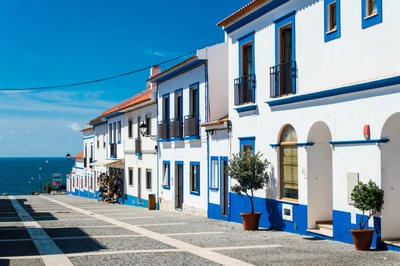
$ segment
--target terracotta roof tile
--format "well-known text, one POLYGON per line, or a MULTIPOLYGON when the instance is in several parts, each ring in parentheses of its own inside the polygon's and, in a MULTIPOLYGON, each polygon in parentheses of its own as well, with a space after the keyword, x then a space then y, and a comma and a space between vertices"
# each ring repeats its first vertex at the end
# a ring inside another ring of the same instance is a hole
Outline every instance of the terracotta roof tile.
POLYGON ((84 152, 82 152, 74 156, 73 157, 73 158, 78 159, 82 159, 84 154, 84 152))
POLYGON ((259 6, 268 1, 269 0, 253 0, 253 1, 243 7, 237 11, 227 17, 219 22, 219 23, 216 24, 219 26, 224 26, 224 27, 231 23, 235 21, 244 15, 252 11, 258 7, 259 6))

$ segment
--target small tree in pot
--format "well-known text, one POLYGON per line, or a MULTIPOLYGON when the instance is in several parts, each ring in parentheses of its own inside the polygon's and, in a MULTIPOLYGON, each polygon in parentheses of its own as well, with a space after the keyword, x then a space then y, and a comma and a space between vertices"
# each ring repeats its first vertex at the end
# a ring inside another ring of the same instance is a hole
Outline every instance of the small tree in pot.
POLYGON ((245 230, 257 230, 261 213, 255 213, 254 210, 254 201, 253 203, 254 191, 259 189, 263 189, 269 181, 269 176, 266 170, 270 163, 266 159, 262 160, 260 152, 254 153, 250 149, 245 152, 234 154, 232 159, 229 160, 228 171, 229 176, 237 181, 237 184, 231 186, 231 190, 239 195, 243 193, 246 194, 250 201, 251 207, 251 213, 241 213, 245 230), (250 221, 247 220, 248 217, 250 221))
POLYGON ((354 187, 351 194, 351 198, 354 203, 354 207, 362 211, 362 215, 360 221, 358 230, 350 230, 352 233, 354 242, 357 250, 369 250, 372 240, 374 230, 366 230, 365 227, 370 219, 375 213, 379 212, 383 209, 384 199, 384 191, 377 186, 376 183, 371 180, 367 183, 363 183, 359 181, 357 186, 354 187), (366 218, 365 212, 368 212, 368 216, 366 218))

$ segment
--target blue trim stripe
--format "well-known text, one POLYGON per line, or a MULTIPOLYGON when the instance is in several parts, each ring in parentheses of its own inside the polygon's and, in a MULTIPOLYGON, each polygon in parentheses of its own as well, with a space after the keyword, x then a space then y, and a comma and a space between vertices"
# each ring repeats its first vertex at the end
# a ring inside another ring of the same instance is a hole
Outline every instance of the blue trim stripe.
POLYGON ((389 139, 384 138, 382 139, 362 140, 351 140, 333 141, 329 142, 330 144, 335 145, 349 145, 366 144, 373 144, 382 143, 386 143, 390 141, 389 139))
POLYGON ((250 111, 255 111, 257 108, 257 104, 249 104, 247 105, 243 105, 234 107, 234 108, 238 113, 250 111))
POLYGON ((236 30, 261 17, 273 10, 286 3, 290 1, 291 0, 274 0, 263 6, 251 13, 239 20, 230 25, 225 28, 224 29, 227 34, 228 34, 236 30))
POLYGON ((208 60, 202 59, 198 59, 194 61, 180 67, 170 73, 167 74, 155 80, 157 81, 155 82, 159 83, 163 82, 175 76, 201 65, 208 60))
POLYGON ((393 77, 374 81, 353 85, 347 86, 339 88, 320 91, 308 93, 307 94, 295 95, 279 98, 265 102, 267 104, 271 107, 282 105, 314 100, 346 94, 357 92, 360 92, 377 89, 384 87, 396 85, 400 85, 400 76, 393 77))

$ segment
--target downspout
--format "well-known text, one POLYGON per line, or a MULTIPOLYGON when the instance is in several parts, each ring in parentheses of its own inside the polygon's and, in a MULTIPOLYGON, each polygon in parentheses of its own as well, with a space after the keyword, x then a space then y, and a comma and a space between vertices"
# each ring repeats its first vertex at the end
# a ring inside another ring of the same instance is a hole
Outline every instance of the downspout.
POLYGON ((160 208, 160 203, 159 192, 161 188, 160 189, 159 182, 159 154, 158 129, 158 87, 156 90, 156 97, 155 101, 156 109, 156 129, 157 127, 156 136, 156 149, 157 147, 156 154, 156 166, 157 186, 156 197, 157 201, 156 208, 158 211, 160 208))
MULTIPOLYGON (((209 188, 210 184, 209 185, 210 179, 210 159, 209 161, 210 155, 210 138, 209 133, 210 132, 206 131, 207 139, 207 187, 207 217, 209 217, 209 204, 210 200, 209 196, 210 192, 209 188)), ((209 93, 208 80, 208 61, 206 61, 205 64, 205 122, 208 122, 209 117, 208 116, 209 106, 208 102, 209 98, 208 97, 209 93)), ((206 56, 207 60, 209 59, 206 56)), ((206 51, 207 53, 207 48, 206 51)))

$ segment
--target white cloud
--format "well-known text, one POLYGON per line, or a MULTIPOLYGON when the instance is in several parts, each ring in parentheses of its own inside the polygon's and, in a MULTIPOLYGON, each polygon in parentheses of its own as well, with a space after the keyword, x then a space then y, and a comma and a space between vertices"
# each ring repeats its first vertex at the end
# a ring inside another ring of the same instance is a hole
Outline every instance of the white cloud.
POLYGON ((151 55, 153 55, 161 57, 177 57, 183 55, 184 53, 168 51, 164 51, 148 50, 147 50, 142 51, 146 54, 151 55))
POLYGON ((80 131, 81 129, 79 125, 77 124, 79 123, 74 123, 76 122, 72 123, 66 126, 69 128, 73 130, 74 131, 80 131))
POLYGON ((25 130, 29 133, 31 132, 29 129, 25 130))
POLYGON ((16 132, 11 130, 11 131, 8 132, 11 134, 16 134, 16 132))

